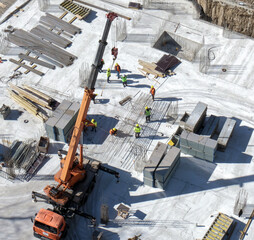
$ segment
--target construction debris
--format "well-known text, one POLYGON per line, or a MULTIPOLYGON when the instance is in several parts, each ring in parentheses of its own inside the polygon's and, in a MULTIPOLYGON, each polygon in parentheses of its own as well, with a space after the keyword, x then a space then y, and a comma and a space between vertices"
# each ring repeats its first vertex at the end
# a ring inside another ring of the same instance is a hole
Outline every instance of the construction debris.
POLYGON ((11 110, 10 111, 10 107, 5 105, 4 103, 3 105, 0 109, 0 119, 4 119, 5 120, 8 116, 11 110))
POLYGON ((141 234, 138 235, 133 236, 135 237, 129 238, 127 239, 129 240, 141 240, 140 236, 141 238, 141 234))

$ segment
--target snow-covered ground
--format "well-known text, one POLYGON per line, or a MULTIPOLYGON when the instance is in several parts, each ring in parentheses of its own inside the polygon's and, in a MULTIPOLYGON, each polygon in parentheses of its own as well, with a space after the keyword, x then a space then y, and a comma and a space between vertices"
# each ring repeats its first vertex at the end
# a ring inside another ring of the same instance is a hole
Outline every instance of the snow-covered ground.
MULTIPOLYGON (((97 218, 98 229, 103 232, 103 239, 113 240, 126 239, 141 234, 141 239, 182 240, 202 239, 217 213, 222 212, 234 218, 237 224, 231 239, 236 240, 247 222, 246 218, 236 216, 233 212, 236 197, 241 187, 248 192, 247 204, 253 204, 254 200, 254 164, 252 160, 254 140, 253 136, 254 72, 254 43, 252 39, 234 34, 229 38, 225 38, 221 28, 193 18, 194 8, 189 1, 170 1, 167 10, 145 9, 137 11, 126 8, 128 4, 125 0, 103 1, 87 1, 133 18, 132 22, 127 20, 127 36, 126 41, 116 43, 114 34, 110 34, 104 55, 105 65, 104 69, 112 67, 111 47, 116 46, 119 50, 117 61, 121 66, 128 79, 128 88, 123 88, 121 81, 117 79, 116 72, 112 72, 111 83, 106 83, 106 72, 99 73, 96 88, 98 104, 91 104, 87 117, 98 119, 98 131, 94 133, 90 132, 84 137, 85 155, 114 167, 120 174, 120 183, 116 183, 114 177, 105 173, 100 173, 95 187, 83 209, 97 218), (148 159, 158 141, 166 143, 177 129, 180 117, 186 112, 191 112, 199 100, 208 104, 208 115, 233 118, 238 122, 225 152, 218 152, 214 164, 181 153, 180 164, 165 191, 143 185, 143 175, 134 167, 143 164, 138 155, 145 152, 148 159), (191 62, 181 59, 182 63, 175 69, 176 75, 154 80, 145 78, 139 71, 138 59, 156 63, 165 53, 152 47, 153 43, 143 38, 145 33, 153 39, 165 30, 187 34, 190 40, 202 43, 207 49, 212 48, 212 57, 207 74, 200 73, 200 60, 199 55, 191 62), (131 210, 130 218, 124 220, 117 217, 116 208, 121 203, 129 205, 131 210), (133 136, 133 126, 138 122, 143 129, 150 127, 153 135, 141 134, 141 138, 135 140, 133 136), (106 226, 99 223, 101 204, 108 204, 110 221, 106 226), (161 117, 167 105, 178 117, 174 124, 161 117), (152 123, 146 124, 142 109, 147 105, 152 106, 152 123), (152 102, 148 92, 152 84, 156 89, 156 102, 152 102), (119 128, 120 134, 116 137, 108 136, 108 130, 113 127, 119 128), (129 94, 133 100, 122 107, 118 102, 129 94), (131 34, 140 35, 139 39, 128 38, 131 34), (222 68, 228 69, 223 73, 222 68)), ((90 66, 93 62, 106 20, 105 12, 94 9, 86 21, 75 20, 74 24, 82 29, 82 33, 74 37, 72 46, 66 50, 79 57, 71 66, 54 70, 38 67, 46 76, 40 77, 32 73, 22 74, 20 78, 11 80, 14 83, 20 85, 24 83, 34 86, 59 100, 68 99, 81 101, 84 89, 80 87, 79 70, 83 64, 90 66)), ((43 192, 45 186, 54 182, 53 177, 59 168, 58 149, 69 149, 66 144, 52 141, 49 151, 49 158, 31 181, 21 182, 17 180, 13 183, 0 178, 0 222, 1 226, 0 239, 34 239, 30 218, 42 207, 49 207, 43 203, 32 203, 31 198, 31 191, 43 192)), ((0 65, 0 106, 5 103, 13 110, 24 111, 16 120, 0 120, 0 136, 9 136, 10 141, 16 140, 37 139, 45 133, 42 122, 22 108, 10 98, 6 89, 8 80, 16 66, 8 61, 0 65), (26 118, 29 122, 23 123, 26 118)), ((37 1, 32 1, 18 17, 13 17, 0 26, 2 31, 9 25, 27 30, 37 25, 40 17, 44 13, 39 11, 37 1)), ((88 221, 80 217, 75 217, 71 224, 67 239, 91 239, 93 229, 88 226, 88 221)), ((246 240, 254 240, 254 231, 251 224, 246 240)), ((112 24, 112 33, 116 33, 117 19, 112 24)), ((64 20, 68 21, 73 17, 68 13, 64 20)), ((62 11, 56 11, 53 15, 60 16, 62 11)), ((17 56, 6 56, 2 58, 12 57, 18 60, 17 56)), ((17 1, 18 7, 22 1, 17 1)))

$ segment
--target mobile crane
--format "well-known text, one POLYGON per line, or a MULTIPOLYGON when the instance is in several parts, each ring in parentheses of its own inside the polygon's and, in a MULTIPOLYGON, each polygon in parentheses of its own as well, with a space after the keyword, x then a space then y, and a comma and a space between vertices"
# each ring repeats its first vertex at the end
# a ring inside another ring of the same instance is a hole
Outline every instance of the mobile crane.
POLYGON ((86 120, 87 114, 94 90, 101 62, 107 42, 106 42, 112 22, 118 16, 115 12, 111 12, 106 15, 107 19, 102 38, 99 42, 99 46, 97 52, 94 63, 92 67, 88 84, 85 88, 84 95, 81 104, 70 142, 68 151, 66 156, 60 160, 60 169, 54 176, 54 180, 59 184, 56 186, 51 186, 49 185, 44 188, 45 195, 37 192, 32 192, 32 197, 36 202, 38 197, 45 200, 45 201, 53 206, 53 210, 40 209, 33 221, 34 222, 33 229, 35 237, 42 239, 49 239, 58 240, 63 237, 63 236, 66 231, 66 218, 72 217, 76 214, 90 219, 94 225, 95 221, 95 218, 89 214, 79 211, 79 207, 85 202, 94 185, 98 171, 101 170, 114 175, 119 180, 119 173, 104 166, 99 161, 95 160, 91 161, 83 158, 83 147, 80 143, 80 153, 79 158, 76 154, 79 142, 85 123, 92 125, 90 121, 86 120))

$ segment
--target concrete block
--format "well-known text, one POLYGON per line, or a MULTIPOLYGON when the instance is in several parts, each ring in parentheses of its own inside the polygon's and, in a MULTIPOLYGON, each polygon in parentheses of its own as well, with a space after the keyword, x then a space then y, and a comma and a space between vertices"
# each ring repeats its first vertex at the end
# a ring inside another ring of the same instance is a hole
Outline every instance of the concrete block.
POLYGON ((189 147, 194 149, 198 149, 199 141, 200 136, 194 133, 190 132, 187 138, 188 144, 189 147))
POLYGON ((217 140, 219 148, 222 150, 224 150, 226 147, 231 136, 235 126, 236 122, 235 120, 228 118, 227 118, 225 122, 221 131, 217 140))
POLYGON ((207 109, 207 104, 200 102, 198 102, 196 106, 190 115, 185 124, 185 129, 195 133, 198 131, 202 124, 205 118, 207 109))
POLYGON ((165 143, 158 142, 149 159, 149 161, 146 165, 145 167, 157 167, 164 156, 165 156, 168 145, 169 144, 163 144, 165 143))
POLYGON ((181 145, 180 148, 182 153, 189 154, 189 153, 191 149, 192 148, 190 148, 186 146, 181 145))
POLYGON ((154 180, 151 180, 144 177, 143 179, 144 185, 146 185, 150 187, 155 187, 154 180))
POLYGON ((200 136, 199 140, 198 145, 197 151, 202 152, 204 152, 205 147, 206 143, 207 142, 209 138, 208 138, 204 136, 200 136))
POLYGON ((154 185, 157 189, 158 188, 165 190, 166 187, 173 175, 177 169, 178 165, 179 165, 180 161, 177 161, 174 167, 171 171, 167 177, 164 182, 163 182, 156 180, 155 180, 154 185))
POLYGON ((212 155, 216 152, 217 148, 217 141, 213 139, 211 139, 209 138, 206 143, 204 150, 205 154, 212 155))
POLYGON ((148 179, 153 180, 154 178, 154 173, 156 169, 156 167, 144 167, 143 172, 143 176, 148 179))
POLYGON ((202 152, 197 151, 195 157, 202 159, 205 159, 205 154, 202 152))
POLYGON ((206 153, 204 159, 208 161, 213 162, 215 157, 215 155, 208 155, 206 153))
POLYGON ((188 146, 188 142, 187 139, 190 132, 183 130, 180 136, 180 145, 188 146))
POLYGON ((179 160, 180 156, 180 149, 173 146, 171 146, 165 157, 164 157, 159 165, 156 169, 154 175, 156 180, 161 181, 159 182, 164 182, 167 177, 176 164, 179 160))

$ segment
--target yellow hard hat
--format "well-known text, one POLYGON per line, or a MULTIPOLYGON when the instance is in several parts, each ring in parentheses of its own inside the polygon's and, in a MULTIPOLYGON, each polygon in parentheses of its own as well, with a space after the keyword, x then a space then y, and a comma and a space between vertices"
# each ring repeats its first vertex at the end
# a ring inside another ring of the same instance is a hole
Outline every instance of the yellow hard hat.
POLYGON ((113 131, 116 131, 116 128, 113 128, 113 131))
POLYGON ((139 124, 136 124, 136 127, 139 127, 139 124))
POLYGON ((146 109, 148 109, 147 105, 145 108, 146 109))
POLYGON ((93 119, 91 120, 92 124, 95 120, 93 119))
POLYGON ((116 63, 116 67, 118 64, 119 63, 116 63))
POLYGON ((151 87, 152 88, 154 88, 153 84, 151 87))
POLYGON ((110 68, 106 69, 109 71, 110 71, 110 68))

